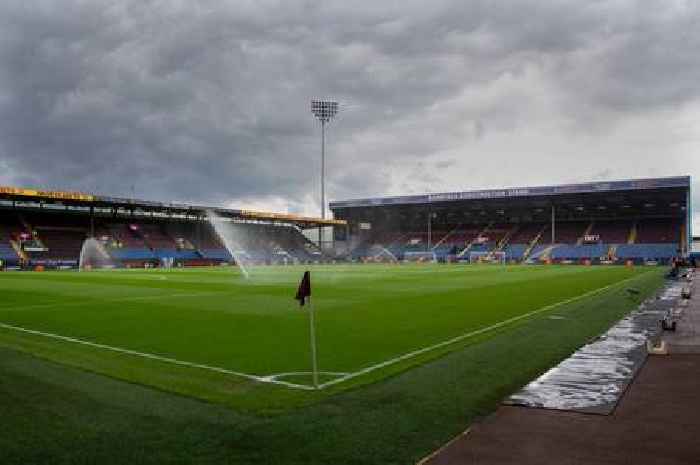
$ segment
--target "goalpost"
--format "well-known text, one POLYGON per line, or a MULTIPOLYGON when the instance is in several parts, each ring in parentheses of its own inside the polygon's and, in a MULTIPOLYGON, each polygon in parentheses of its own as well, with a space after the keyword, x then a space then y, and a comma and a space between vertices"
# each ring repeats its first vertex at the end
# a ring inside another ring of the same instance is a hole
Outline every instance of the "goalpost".
POLYGON ((493 264, 506 265, 506 253, 503 251, 493 251, 489 252, 483 251, 475 251, 469 253, 469 263, 472 264, 478 263, 481 264, 493 264))

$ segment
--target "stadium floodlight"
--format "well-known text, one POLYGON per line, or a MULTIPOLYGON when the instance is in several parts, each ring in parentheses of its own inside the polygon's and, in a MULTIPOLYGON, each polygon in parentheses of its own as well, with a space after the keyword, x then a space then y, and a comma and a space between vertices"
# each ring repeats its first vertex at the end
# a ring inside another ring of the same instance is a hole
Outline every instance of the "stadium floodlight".
MULTIPOLYGON (((321 218, 325 220, 325 125, 331 121, 336 115, 338 111, 338 102, 330 100, 311 100, 311 111, 314 115, 321 123, 321 218)), ((322 227, 319 227, 319 248, 322 249, 322 227)))

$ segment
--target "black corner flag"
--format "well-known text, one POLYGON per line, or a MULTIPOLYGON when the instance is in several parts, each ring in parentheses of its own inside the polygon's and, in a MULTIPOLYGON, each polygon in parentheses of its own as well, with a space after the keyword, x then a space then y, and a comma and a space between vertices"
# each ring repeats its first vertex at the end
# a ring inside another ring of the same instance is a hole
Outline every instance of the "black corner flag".
POLYGON ((311 287, 310 272, 306 270, 300 283, 296 294, 295 299, 299 301, 300 306, 304 307, 308 297, 309 308, 308 312, 309 318, 310 340, 312 363, 313 386, 317 389, 319 389, 319 385, 318 366, 316 348, 316 339, 313 307, 311 304, 311 287))
POLYGON ((306 298, 311 296, 311 291, 310 272, 306 270, 300 283, 296 294, 295 299, 299 301, 300 306, 304 306, 306 302, 306 298))

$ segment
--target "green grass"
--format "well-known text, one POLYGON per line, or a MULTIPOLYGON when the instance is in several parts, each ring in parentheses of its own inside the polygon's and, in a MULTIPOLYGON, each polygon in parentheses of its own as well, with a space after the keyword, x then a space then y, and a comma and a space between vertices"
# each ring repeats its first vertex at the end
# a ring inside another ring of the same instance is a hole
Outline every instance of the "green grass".
MULTIPOLYGON (((499 401, 597 335, 638 304, 624 289, 635 286, 647 298, 661 285, 663 269, 637 270, 623 268, 555 267, 401 267, 360 266, 312 269, 324 368, 354 370, 391 356, 615 283, 620 284, 493 331, 320 392, 308 392, 255 383, 200 370, 185 368, 0 329, 0 410, 4 419, 0 434, 0 463, 149 463, 332 464, 413 463, 462 430, 475 419, 492 411, 499 401), (170 391, 216 401, 208 404, 170 391), (564 318, 547 318, 552 313, 564 318)), ((243 283, 227 270, 172 272, 162 281, 158 272, 6 274, 0 276, 0 291, 9 298, 1 304, 0 321, 113 344, 206 361, 218 360, 236 368, 251 366, 258 374, 307 364, 306 319, 290 299, 301 269, 260 269, 251 282, 243 283), (122 298, 192 292, 210 294, 191 301, 188 297, 107 303, 122 298), (217 347, 206 331, 217 333, 227 347, 217 347), (245 354, 261 363, 237 359, 230 354, 245 354), (34 304, 53 307, 17 308, 34 304), (243 327, 255 334, 240 334, 243 327)))
MULTIPOLYGON (((292 298, 303 269, 298 267, 261 267, 253 269, 249 281, 232 269, 124 271, 80 273, 8 273, 0 276, 0 323, 99 344, 255 376, 268 376, 289 373, 276 379, 306 386, 311 386, 308 317, 292 298)), ((617 267, 582 267, 406 266, 317 266, 312 268, 313 300, 316 313, 320 370, 328 372, 352 374, 407 354, 520 316, 637 276, 646 270, 617 267)), ((21 332, 0 327, 0 344, 108 375, 225 404, 243 410, 267 414, 309 403, 347 388, 381 379, 461 347, 496 335, 503 327, 407 358, 317 392, 259 383, 241 376, 178 365, 21 332)), ((332 381, 341 375, 323 375, 322 382, 332 381)))

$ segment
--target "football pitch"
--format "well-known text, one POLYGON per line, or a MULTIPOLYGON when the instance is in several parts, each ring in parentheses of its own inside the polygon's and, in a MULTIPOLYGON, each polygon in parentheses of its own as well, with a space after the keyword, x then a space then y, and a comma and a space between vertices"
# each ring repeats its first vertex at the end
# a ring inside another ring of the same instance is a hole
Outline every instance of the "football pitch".
POLYGON ((247 280, 235 268, 154 270, 123 270, 80 272, 4 273, 0 276, 0 343, 43 357, 108 375, 253 410, 273 406, 293 405, 356 385, 376 381, 469 344, 493 337, 510 327, 552 313, 565 306, 633 282, 649 270, 623 267, 427 265, 371 265, 253 267, 247 280), (321 386, 313 390, 310 366, 308 307, 300 308, 293 295, 305 269, 311 270, 321 386))

